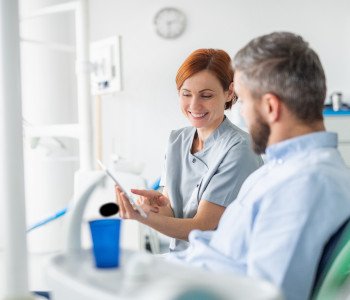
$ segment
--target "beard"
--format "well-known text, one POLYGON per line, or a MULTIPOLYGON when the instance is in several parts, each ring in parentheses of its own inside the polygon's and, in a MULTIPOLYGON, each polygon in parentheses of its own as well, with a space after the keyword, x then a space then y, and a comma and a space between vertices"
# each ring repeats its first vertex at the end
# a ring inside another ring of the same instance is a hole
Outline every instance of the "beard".
POLYGON ((267 122, 263 120, 263 119, 259 113, 257 113, 255 122, 250 126, 250 132, 252 141, 252 145, 253 149, 256 154, 264 154, 268 143, 268 141, 270 134, 270 128, 267 122))

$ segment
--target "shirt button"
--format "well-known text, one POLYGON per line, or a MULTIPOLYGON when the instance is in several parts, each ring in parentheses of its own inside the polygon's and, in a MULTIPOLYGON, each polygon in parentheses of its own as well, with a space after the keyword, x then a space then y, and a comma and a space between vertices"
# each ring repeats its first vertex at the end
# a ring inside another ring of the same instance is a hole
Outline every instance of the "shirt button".
POLYGON ((192 163, 195 163, 196 161, 196 159, 194 157, 192 160, 192 163))

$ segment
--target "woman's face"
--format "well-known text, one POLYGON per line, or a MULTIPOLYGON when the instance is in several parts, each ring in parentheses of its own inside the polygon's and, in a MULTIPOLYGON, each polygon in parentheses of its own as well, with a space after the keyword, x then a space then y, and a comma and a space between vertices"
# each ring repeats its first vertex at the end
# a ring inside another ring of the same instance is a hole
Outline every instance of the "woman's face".
POLYGON ((222 122, 224 114, 225 103, 230 101, 233 96, 233 85, 232 83, 228 91, 224 91, 219 81, 211 72, 205 70, 197 73, 185 80, 179 92, 180 103, 181 109, 183 113, 193 126, 204 131, 211 132, 215 130, 222 122))

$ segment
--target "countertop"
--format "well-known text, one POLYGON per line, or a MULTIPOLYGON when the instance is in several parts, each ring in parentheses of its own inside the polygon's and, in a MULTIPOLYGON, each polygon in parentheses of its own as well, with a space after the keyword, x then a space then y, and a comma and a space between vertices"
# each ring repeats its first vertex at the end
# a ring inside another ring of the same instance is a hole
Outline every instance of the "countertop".
POLYGON ((323 111, 323 115, 326 116, 350 116, 350 106, 346 105, 343 105, 341 109, 337 111, 335 111, 331 108, 333 107, 326 106, 323 111))

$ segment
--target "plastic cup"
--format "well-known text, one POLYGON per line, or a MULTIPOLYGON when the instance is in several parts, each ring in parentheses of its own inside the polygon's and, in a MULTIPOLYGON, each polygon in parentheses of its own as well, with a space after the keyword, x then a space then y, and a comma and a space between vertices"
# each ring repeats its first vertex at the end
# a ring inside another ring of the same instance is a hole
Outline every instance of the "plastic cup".
POLYGON ((119 266, 119 261, 120 251, 119 247, 120 233, 121 219, 97 219, 89 222, 91 235, 93 246, 93 252, 95 260, 95 264, 97 268, 113 268, 119 266))

